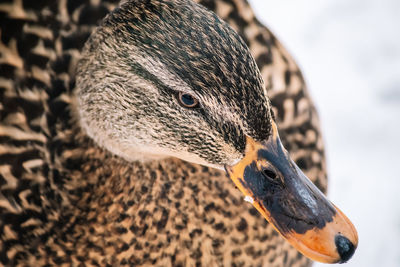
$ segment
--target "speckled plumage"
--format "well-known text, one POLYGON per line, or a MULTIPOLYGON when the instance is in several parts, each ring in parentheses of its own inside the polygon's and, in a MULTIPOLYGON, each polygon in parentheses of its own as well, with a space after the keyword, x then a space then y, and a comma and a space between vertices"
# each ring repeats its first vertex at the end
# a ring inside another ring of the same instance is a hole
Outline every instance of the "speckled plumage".
MULTIPOLYGON (((0 4, 1 37, 0 50, 0 191, 0 263, 7 265, 80 265, 135 265, 180 266, 304 266, 311 263, 287 244, 249 204, 244 202, 241 194, 223 172, 174 159, 168 159, 151 163, 129 163, 98 147, 79 128, 71 106, 77 60, 84 43, 99 21, 116 6, 118 1, 41 1, 37 2, 14 0, 0 4)), ((287 52, 269 31, 257 21, 247 3, 241 0, 228 1, 199 1, 204 5, 214 11, 237 31, 249 47, 257 63, 267 87, 283 142, 294 160, 320 188, 326 189, 326 179, 323 148, 316 113, 305 87, 300 71, 287 52)))

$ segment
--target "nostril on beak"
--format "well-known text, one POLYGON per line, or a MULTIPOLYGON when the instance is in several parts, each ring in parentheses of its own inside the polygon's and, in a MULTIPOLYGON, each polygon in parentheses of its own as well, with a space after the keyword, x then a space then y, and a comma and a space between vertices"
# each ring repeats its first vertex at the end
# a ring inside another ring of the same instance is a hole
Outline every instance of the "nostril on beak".
POLYGON ((263 171, 264 175, 271 179, 272 180, 274 180, 277 176, 275 172, 271 170, 267 169, 264 169, 263 171))
POLYGON ((343 236, 338 234, 335 238, 335 245, 336 243, 337 250, 341 258, 341 259, 340 263, 344 263, 348 261, 353 255, 355 251, 355 247, 354 246, 349 239, 343 236))
POLYGON ((275 185, 279 185, 283 186, 284 184, 284 183, 281 177, 275 170, 267 168, 263 168, 261 173, 266 180, 275 185))

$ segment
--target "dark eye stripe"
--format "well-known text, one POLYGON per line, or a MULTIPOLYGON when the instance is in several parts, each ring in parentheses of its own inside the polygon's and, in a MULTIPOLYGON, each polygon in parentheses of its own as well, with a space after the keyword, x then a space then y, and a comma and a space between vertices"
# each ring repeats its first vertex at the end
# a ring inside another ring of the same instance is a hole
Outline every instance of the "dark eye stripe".
POLYGON ((178 101, 180 105, 186 108, 197 108, 199 105, 199 101, 191 95, 186 93, 180 92, 179 92, 177 96, 178 101))

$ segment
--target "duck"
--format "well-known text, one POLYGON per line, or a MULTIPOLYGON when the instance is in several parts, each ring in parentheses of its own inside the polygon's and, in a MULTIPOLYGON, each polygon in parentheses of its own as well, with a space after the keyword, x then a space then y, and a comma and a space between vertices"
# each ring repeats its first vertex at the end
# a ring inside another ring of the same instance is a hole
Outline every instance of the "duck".
POLYGON ((246 0, 160 0, 50 1, 31 2, 15 0, 0 4, 1 19, 0 68, 1 107, 0 124, 0 263, 6 266, 309 266, 314 260, 328 263, 345 262, 351 258, 358 244, 357 232, 348 218, 325 197, 327 182, 324 148, 317 113, 298 66, 274 35, 258 21, 246 0))

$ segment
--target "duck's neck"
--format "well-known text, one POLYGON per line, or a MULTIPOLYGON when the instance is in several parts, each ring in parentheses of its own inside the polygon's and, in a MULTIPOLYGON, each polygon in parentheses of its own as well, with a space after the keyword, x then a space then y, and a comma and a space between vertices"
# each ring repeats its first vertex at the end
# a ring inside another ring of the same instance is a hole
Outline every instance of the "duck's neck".
MULTIPOLYGON (((180 249, 192 254, 194 248, 183 248, 183 241, 187 239, 193 244, 197 244, 196 237, 202 236, 204 223, 217 224, 211 209, 206 217, 208 207, 222 209, 224 200, 230 202, 240 200, 240 194, 222 172, 170 158, 159 161, 129 163, 106 152, 80 133, 73 136, 79 145, 65 153, 59 159, 63 169, 64 191, 68 201, 60 214, 61 218, 57 235, 54 236, 52 241, 67 249, 77 263, 82 259, 90 263, 94 258, 103 263, 116 264, 129 255, 134 264, 153 264, 154 260, 164 257, 170 262, 170 256, 160 255, 169 251, 170 243, 171 255, 180 255, 175 250, 180 249), (224 199, 229 196, 237 196, 232 199, 224 199), (80 165, 73 165, 77 161, 80 165)), ((218 223, 225 217, 230 218, 233 214, 220 209, 218 223)), ((182 253, 182 260, 188 256, 182 253)), ((179 256, 175 260, 180 261, 179 256)))

